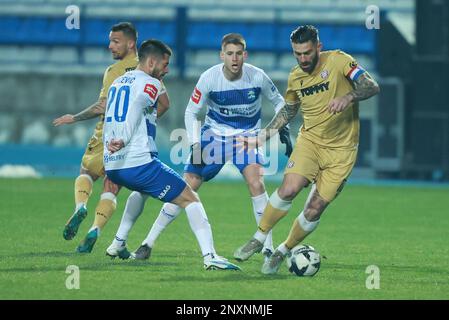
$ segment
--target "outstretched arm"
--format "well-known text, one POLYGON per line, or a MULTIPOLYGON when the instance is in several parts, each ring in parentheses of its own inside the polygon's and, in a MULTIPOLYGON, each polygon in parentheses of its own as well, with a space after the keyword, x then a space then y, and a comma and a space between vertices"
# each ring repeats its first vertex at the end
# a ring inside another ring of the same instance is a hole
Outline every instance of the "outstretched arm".
POLYGON ((269 123, 263 130, 262 134, 261 134, 265 141, 267 140, 273 135, 280 129, 289 123, 296 115, 300 106, 300 102, 295 104, 286 104, 280 109, 269 123))
POLYGON ((238 137, 237 140, 238 142, 236 146, 239 148, 247 149, 250 150, 262 145, 282 128, 290 122, 290 120, 294 118, 298 111, 300 106, 300 102, 295 104, 285 104, 276 114, 270 122, 265 128, 261 130, 260 134, 256 137, 238 137))
POLYGON ((98 116, 104 114, 106 106, 106 97, 102 98, 99 98, 97 102, 75 115, 67 114, 53 120, 53 126, 59 126, 65 124, 70 124, 79 121, 81 121, 97 117, 98 116))
POLYGON ((365 100, 377 94, 380 90, 379 86, 369 73, 365 71, 358 79, 353 82, 355 87, 355 89, 344 96, 335 98, 329 103, 328 110, 331 113, 335 114, 341 112, 346 109, 347 106, 353 102, 365 100))

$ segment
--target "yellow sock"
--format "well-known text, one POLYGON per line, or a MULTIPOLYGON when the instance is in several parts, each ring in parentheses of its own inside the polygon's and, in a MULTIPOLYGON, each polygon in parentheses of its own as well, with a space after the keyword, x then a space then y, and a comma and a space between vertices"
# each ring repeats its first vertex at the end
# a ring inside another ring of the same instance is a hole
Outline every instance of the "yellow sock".
POLYGON ((274 226, 277 222, 287 215, 289 209, 290 209, 292 203, 293 202, 281 199, 278 194, 278 190, 276 189, 271 196, 267 205, 266 206, 263 214, 259 224, 259 230, 265 233, 269 232, 274 226))
POLYGON ((116 198, 114 194, 109 192, 108 192, 101 194, 101 198, 96 208, 95 213, 96 211, 95 219, 93 225, 93 227, 97 227, 101 230, 112 216, 116 208, 116 198))
POLYGON ((269 232, 274 226, 280 220, 287 215, 288 211, 276 209, 269 203, 268 203, 265 209, 259 224, 259 230, 260 230, 265 233, 269 232))
POLYGON ((87 204, 87 202, 92 192, 93 182, 92 178, 89 175, 85 174, 80 174, 75 181, 74 188, 75 200, 75 204, 77 205, 81 203, 87 204))
POLYGON ((305 217, 303 212, 294 220, 294 221, 287 239, 285 242, 286 248, 291 249, 297 245, 302 241, 312 232, 316 229, 320 221, 321 220, 312 221, 308 221, 305 217))
POLYGON ((292 225, 290 232, 286 241, 284 242, 287 248, 291 249, 301 242, 309 233, 303 230, 299 224, 298 220, 296 219, 295 219, 292 225))

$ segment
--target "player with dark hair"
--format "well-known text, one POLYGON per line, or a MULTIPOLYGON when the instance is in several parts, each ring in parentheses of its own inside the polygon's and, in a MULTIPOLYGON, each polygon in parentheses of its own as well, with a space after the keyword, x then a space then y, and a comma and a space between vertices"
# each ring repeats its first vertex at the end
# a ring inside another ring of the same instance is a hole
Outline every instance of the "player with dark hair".
POLYGON ((317 30, 314 26, 307 25, 299 27, 293 31, 290 38, 294 56, 299 64, 291 70, 288 80, 288 86, 285 98, 286 104, 277 114, 257 138, 250 138, 240 142, 250 149, 269 140, 272 130, 281 128, 291 121, 301 108, 304 122, 300 129, 295 147, 286 167, 282 184, 271 196, 255 234, 252 239, 235 251, 234 256, 238 261, 248 260, 254 253, 261 251, 268 233, 287 213, 292 206, 292 202, 302 189, 313 184, 303 210, 294 221, 287 239, 277 248, 272 256, 263 264, 262 273, 273 274, 277 272, 282 262, 291 249, 302 241, 317 228, 322 214, 326 208, 342 190, 356 160, 359 138, 359 111, 358 102, 370 98, 379 92, 379 87, 375 80, 349 55, 339 50, 321 51, 322 47, 317 30))
MULTIPOLYGON (((59 126, 93 118, 100 117, 81 161, 80 175, 76 178, 74 187, 75 191, 75 210, 64 227, 63 235, 64 239, 69 240, 73 239, 77 233, 80 225, 87 215, 87 203, 91 195, 94 181, 105 175, 103 163, 103 146, 102 139, 104 114, 106 106, 107 93, 112 82, 127 71, 134 70, 138 62, 136 52, 137 31, 131 22, 122 22, 112 26, 109 36, 109 49, 114 59, 119 61, 106 69, 103 78, 103 85, 97 102, 75 115, 67 114, 54 120, 53 125, 59 126)), ((103 191, 95 210, 95 219, 87 235, 77 248, 77 252, 84 253, 90 253, 101 231, 116 209, 116 196, 121 188, 105 177, 103 191)), ((169 107, 168 97, 164 87, 158 101, 158 116, 160 117, 169 107)))
MULTIPOLYGON (((168 71, 171 50, 167 45, 160 41, 152 39, 143 42, 138 51, 139 63, 136 70, 128 72, 114 81, 109 90, 108 97, 108 105, 105 118, 103 142, 104 146, 104 164, 108 178, 115 183, 142 194, 156 198, 164 202, 170 202, 184 208, 190 221, 197 221, 199 228, 193 230, 201 248, 205 269, 241 270, 240 268, 222 257, 218 256, 214 248, 212 232, 206 213, 197 195, 176 172, 162 162, 155 156, 157 152, 155 141, 157 112, 155 105, 161 90, 160 80, 168 71)), ((138 216, 132 221, 124 214, 115 238, 106 251, 107 255, 127 259, 130 255, 126 247, 126 241, 130 230, 138 216)))

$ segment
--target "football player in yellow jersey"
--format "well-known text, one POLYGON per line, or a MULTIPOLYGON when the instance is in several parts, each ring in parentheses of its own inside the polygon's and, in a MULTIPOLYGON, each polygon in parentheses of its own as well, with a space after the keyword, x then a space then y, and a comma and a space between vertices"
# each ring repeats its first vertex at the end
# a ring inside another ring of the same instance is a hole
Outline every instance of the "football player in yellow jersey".
MULTIPOLYGON (((93 118, 99 115, 100 119, 96 126, 95 131, 88 144, 81 162, 80 174, 75 181, 75 211, 66 224, 63 233, 64 240, 72 240, 76 234, 81 223, 87 215, 87 203, 92 191, 93 184, 99 177, 104 177, 103 192, 95 210, 95 220, 87 235, 77 248, 79 253, 90 253, 101 231, 116 209, 116 197, 121 187, 113 183, 106 177, 103 165, 103 146, 102 139, 104 114, 106 107, 106 101, 109 88, 114 80, 128 71, 134 70, 138 63, 136 50, 137 32, 134 26, 128 22, 123 22, 112 26, 109 36, 109 49, 117 62, 106 69, 103 79, 103 85, 97 102, 75 115, 67 114, 54 120, 53 124, 57 126, 93 118)), ((169 100, 166 92, 158 98, 158 118, 169 108, 169 100)))
POLYGON ((294 221, 287 239, 277 248, 273 254, 262 266, 262 274, 275 274, 288 252, 317 228, 323 211, 342 189, 353 168, 357 154, 359 131, 358 101, 368 99, 379 92, 379 86, 367 72, 361 68, 351 56, 339 50, 321 52, 322 45, 319 40, 318 31, 313 25, 299 26, 290 36, 294 56, 299 64, 290 71, 285 99, 287 103, 274 117, 259 137, 241 139, 241 145, 248 148, 253 148, 258 144, 262 144, 279 129, 291 121, 300 109, 304 120, 299 132, 295 147, 286 167, 282 184, 271 196, 255 234, 252 239, 235 251, 234 256, 239 261, 247 260, 255 253, 261 250, 268 232, 285 216, 292 205, 292 201, 302 189, 312 184, 311 189, 303 210, 294 221))

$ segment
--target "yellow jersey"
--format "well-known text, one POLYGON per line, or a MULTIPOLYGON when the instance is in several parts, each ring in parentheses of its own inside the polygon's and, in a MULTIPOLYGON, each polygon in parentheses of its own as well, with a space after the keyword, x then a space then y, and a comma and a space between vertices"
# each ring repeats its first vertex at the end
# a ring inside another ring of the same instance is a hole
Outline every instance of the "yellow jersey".
MULTIPOLYGON (((136 55, 131 55, 122 60, 119 61, 109 66, 106 70, 103 77, 103 84, 100 93, 99 98, 107 98, 108 92, 111 85, 115 79, 127 72, 135 69, 138 63, 138 59, 136 55)), ((99 120, 96 125, 94 135, 98 138, 102 139, 102 134, 104 118, 104 115, 101 115, 99 120)))
POLYGON ((300 135, 323 147, 336 148, 357 148, 359 140, 359 114, 358 103, 351 103, 342 113, 332 114, 328 112, 328 105, 334 98, 344 96, 354 89, 352 81, 356 80, 364 71, 351 56, 339 50, 321 51, 318 65, 311 74, 304 72, 298 65, 293 68, 289 75, 285 99, 287 104, 295 104, 300 102, 300 108, 304 121, 299 131, 300 135))

